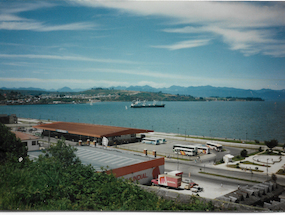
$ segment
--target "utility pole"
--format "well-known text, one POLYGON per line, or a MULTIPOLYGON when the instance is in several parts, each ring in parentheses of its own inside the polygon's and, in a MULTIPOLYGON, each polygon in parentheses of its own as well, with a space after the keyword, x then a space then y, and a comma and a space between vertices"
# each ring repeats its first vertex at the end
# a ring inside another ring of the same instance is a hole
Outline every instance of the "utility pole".
POLYGON ((268 157, 267 159, 267 181, 268 179, 268 157))

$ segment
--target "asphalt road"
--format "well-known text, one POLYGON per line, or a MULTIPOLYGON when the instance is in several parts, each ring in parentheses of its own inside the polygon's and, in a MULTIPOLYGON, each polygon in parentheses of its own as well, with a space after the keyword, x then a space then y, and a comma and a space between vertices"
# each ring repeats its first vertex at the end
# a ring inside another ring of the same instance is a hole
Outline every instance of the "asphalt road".
MULTIPOLYGON (((210 171, 217 174, 226 175, 232 174, 232 172, 228 173, 223 171, 215 172, 215 170, 211 170, 207 167, 204 169, 203 163, 199 164, 193 164, 193 162, 187 164, 180 162, 166 160, 165 165, 165 171, 167 172, 175 170, 183 171, 183 179, 188 178, 192 180, 205 190, 198 193, 201 197, 209 198, 213 199, 231 192, 238 189, 239 186, 250 186, 255 184, 255 183, 221 177, 204 174, 199 173, 201 168, 203 171, 210 172, 210 171), (190 177, 188 176, 190 172, 190 177)), ((244 178, 250 179, 250 175, 242 176, 244 178)))

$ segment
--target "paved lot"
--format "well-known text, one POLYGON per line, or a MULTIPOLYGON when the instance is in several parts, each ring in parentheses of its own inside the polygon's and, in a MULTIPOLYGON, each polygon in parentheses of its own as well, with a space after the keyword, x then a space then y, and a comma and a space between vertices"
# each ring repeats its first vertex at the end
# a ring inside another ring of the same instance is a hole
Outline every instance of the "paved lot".
MULTIPOLYGON (((173 145, 176 144, 192 145, 197 144, 203 144, 199 142, 195 142, 195 140, 190 141, 188 140, 178 139, 166 138, 161 136, 167 140, 167 143, 158 145, 146 144, 141 142, 135 143, 131 143, 117 146, 120 148, 137 151, 143 153, 144 149, 147 149, 149 155, 153 154, 153 150, 155 150, 158 155, 162 155, 163 156, 176 158, 177 154, 173 153, 173 145)), ((240 154, 240 151, 243 149, 229 146, 225 146, 226 151, 222 152, 217 152, 213 150, 209 150, 211 154, 199 154, 201 160, 207 161, 212 160, 218 160, 222 159, 225 154, 229 154, 229 153, 235 156, 240 154)), ((186 156, 178 155, 179 158, 182 158, 195 161, 196 157, 197 156, 186 156)), ((247 149, 248 153, 251 153, 257 150, 253 149, 247 149)))

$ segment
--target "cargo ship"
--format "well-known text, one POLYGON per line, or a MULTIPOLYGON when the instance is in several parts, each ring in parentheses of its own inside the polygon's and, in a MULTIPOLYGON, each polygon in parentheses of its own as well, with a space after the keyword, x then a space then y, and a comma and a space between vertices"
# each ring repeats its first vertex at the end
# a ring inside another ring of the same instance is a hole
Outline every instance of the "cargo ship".
POLYGON ((147 104, 146 101, 140 102, 142 101, 137 100, 135 101, 133 101, 131 105, 131 108, 143 108, 158 107, 165 107, 165 104, 156 104, 156 100, 155 102, 154 100, 152 104, 147 104))

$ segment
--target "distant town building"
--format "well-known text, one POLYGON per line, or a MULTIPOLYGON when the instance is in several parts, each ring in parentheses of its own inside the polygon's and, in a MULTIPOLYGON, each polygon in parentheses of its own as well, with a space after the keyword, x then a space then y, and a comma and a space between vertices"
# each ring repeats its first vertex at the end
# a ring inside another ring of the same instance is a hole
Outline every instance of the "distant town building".
POLYGON ((3 124, 16 124, 18 123, 18 119, 16 115, 17 114, 6 115, 8 114, 1 114, 0 117, 0 122, 3 124))

